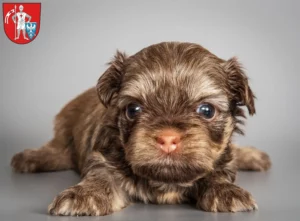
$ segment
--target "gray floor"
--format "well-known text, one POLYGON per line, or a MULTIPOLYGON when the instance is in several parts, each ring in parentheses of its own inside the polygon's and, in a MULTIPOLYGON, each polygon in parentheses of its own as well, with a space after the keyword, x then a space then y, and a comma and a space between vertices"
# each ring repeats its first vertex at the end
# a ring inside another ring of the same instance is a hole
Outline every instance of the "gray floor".
POLYGON ((239 172, 237 183, 251 192, 255 197, 259 206, 259 211, 232 214, 228 213, 210 213, 199 211, 189 205, 150 205, 138 204, 132 205, 120 212, 104 217, 54 217, 46 215, 46 208, 56 194, 65 188, 79 181, 79 177, 75 172, 70 171, 35 174, 16 174, 12 172, 8 164, 13 151, 8 149, 0 159, 1 164, 0 215, 0 221, 34 221, 47 220, 51 221, 62 220, 138 220, 222 220, 259 220, 268 221, 299 220, 300 214, 300 197, 299 186, 300 178, 298 168, 299 163, 297 158, 300 156, 299 143, 290 144, 286 147, 284 143, 277 142, 272 145, 273 152, 270 152, 273 162, 273 166, 271 170, 265 173, 249 172, 239 172))

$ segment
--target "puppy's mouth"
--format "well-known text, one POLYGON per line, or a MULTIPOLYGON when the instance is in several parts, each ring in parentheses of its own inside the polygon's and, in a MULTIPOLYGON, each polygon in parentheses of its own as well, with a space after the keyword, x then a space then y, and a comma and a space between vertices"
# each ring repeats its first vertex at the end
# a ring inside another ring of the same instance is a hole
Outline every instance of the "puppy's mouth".
POLYGON ((147 159, 135 161, 136 160, 131 160, 131 166, 134 173, 139 176, 151 180, 166 183, 189 183, 199 179, 204 176, 213 169, 213 163, 206 158, 202 158, 194 154, 193 156, 183 155, 179 153, 175 153, 173 152, 169 154, 165 152, 161 153, 157 155, 151 159, 147 159))
POLYGON ((179 162, 171 162, 173 160, 168 156, 166 156, 166 160, 170 162, 167 164, 162 161, 158 160, 154 160, 134 165, 132 167, 134 173, 144 178, 156 181, 167 183, 187 183, 192 182, 202 177, 207 173, 208 169, 202 166, 196 165, 192 163, 188 164, 179 162))

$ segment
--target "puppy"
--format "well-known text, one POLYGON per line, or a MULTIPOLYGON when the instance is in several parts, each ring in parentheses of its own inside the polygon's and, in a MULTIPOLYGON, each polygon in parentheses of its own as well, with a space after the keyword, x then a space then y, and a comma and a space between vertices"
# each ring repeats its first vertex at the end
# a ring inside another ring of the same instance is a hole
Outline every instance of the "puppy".
POLYGON ((255 210, 257 206, 250 193, 234 184, 237 169, 263 171, 270 167, 270 160, 267 154, 254 148, 237 148, 231 141, 233 133, 243 133, 239 126, 242 122, 240 118, 245 116, 241 106, 246 106, 251 116, 255 113, 254 96, 248 84, 248 80, 236 58, 224 61, 199 45, 190 43, 165 42, 145 48, 131 57, 117 51, 109 67, 100 78, 96 87, 85 92, 66 105, 56 117, 54 129, 54 138, 39 149, 26 150, 15 155, 12 159, 11 166, 18 172, 39 172, 75 169, 82 175, 82 181, 60 193, 49 206, 48 212, 53 215, 106 215, 120 210, 136 200, 146 203, 167 204, 192 203, 199 209, 214 212, 233 212, 255 210))

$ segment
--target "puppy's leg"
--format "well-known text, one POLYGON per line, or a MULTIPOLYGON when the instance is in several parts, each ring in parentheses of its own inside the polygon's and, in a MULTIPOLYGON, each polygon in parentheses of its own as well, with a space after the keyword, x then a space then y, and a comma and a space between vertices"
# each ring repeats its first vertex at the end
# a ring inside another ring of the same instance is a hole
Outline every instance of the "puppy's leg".
POLYGON ((11 161, 11 165, 16 172, 38 172, 53 171, 71 169, 75 167, 72 161, 72 153, 71 148, 63 145, 59 140, 54 139, 38 149, 28 149, 14 155, 11 161))
POLYGON ((217 176, 213 176, 206 178, 199 183, 199 193, 196 206, 201 209, 205 211, 214 212, 233 212, 248 211, 257 209, 257 206, 253 198, 249 192, 232 183, 228 181, 226 181, 224 176, 221 180, 222 175, 220 174, 217 176))
POLYGON ((197 196, 197 200, 196 207, 202 209, 206 211, 215 212, 233 212, 255 210, 257 206, 253 198, 249 192, 239 187, 233 183, 235 179, 236 175, 236 167, 234 161, 234 150, 230 145, 225 151, 221 157, 216 164, 215 171, 211 173, 205 177, 197 181, 196 188, 196 194, 194 193, 192 194, 197 196))
POLYGON ((253 147, 238 147, 235 145, 233 145, 234 149, 235 149, 236 159, 237 166, 239 170, 245 170, 260 171, 264 171, 268 170, 271 166, 271 162, 270 158, 268 154, 253 147))
POLYGON ((96 216, 109 214, 115 211, 121 210, 123 208, 128 204, 127 198, 123 191, 116 185, 112 176, 108 171, 106 167, 101 153, 93 152, 87 161, 89 165, 85 169, 87 172, 80 183, 67 189, 60 193, 48 207, 48 212, 52 215, 73 215, 71 216, 80 215, 78 216, 89 215, 96 216))

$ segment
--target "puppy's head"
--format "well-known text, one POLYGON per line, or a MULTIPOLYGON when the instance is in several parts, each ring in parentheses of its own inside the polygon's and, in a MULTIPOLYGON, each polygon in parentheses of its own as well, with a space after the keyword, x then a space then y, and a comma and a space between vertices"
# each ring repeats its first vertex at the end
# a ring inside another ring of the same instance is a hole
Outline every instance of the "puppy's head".
POLYGON ((220 157, 230 141, 233 132, 241 132, 237 125, 241 121, 237 118, 244 115, 240 106, 246 105, 251 115, 255 113, 254 96, 248 84, 247 78, 241 69, 240 65, 235 58, 225 61, 217 57, 199 45, 188 43, 161 43, 146 48, 134 55, 129 57, 119 52, 117 53, 108 70, 100 77, 97 87, 100 100, 105 106, 118 109, 118 124, 126 158, 130 164, 134 173, 145 178, 162 182, 185 183, 198 179, 214 169, 214 164, 220 157))

